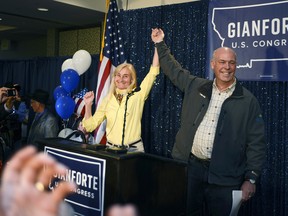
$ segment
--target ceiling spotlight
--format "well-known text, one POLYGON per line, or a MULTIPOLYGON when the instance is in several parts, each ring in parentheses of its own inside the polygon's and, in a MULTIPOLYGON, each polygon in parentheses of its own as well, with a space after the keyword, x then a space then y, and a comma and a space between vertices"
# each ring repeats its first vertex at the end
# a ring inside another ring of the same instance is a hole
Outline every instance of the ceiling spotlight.
POLYGON ((49 11, 48 10, 47 8, 37 8, 37 10, 45 12, 49 11))

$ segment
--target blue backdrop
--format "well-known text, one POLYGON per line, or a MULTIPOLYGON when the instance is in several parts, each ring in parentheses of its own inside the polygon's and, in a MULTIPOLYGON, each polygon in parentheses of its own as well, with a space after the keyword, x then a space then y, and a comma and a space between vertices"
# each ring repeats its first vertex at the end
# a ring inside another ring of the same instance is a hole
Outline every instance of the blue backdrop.
MULTIPOLYGON (((288 5, 288 1, 254 0, 247 1, 243 0, 210 0, 209 6, 208 23, 208 56, 211 56, 214 49, 223 46, 233 47, 237 54, 237 69, 236 76, 241 80, 284 81, 288 81, 288 48, 288 30, 287 26, 288 22, 287 11, 288 5)), ((214 76, 212 70, 207 70, 208 77, 214 76)))

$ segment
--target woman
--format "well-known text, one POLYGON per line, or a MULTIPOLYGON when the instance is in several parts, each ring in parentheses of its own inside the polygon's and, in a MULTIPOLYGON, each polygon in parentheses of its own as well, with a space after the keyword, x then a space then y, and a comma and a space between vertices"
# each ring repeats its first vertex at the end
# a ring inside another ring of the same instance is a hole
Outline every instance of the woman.
POLYGON ((144 152, 144 148, 141 137, 141 120, 143 111, 144 103, 147 98, 155 80, 157 75, 159 74, 159 62, 157 50, 155 49, 152 65, 149 72, 141 83, 140 88, 137 88, 136 72, 132 64, 124 63, 120 65, 114 71, 109 92, 97 109, 92 117, 91 109, 94 98, 94 92, 92 91, 86 93, 84 97, 85 105, 85 115, 83 121, 83 125, 88 132, 95 130, 106 118, 107 122, 106 126, 107 146, 114 146, 121 147, 122 143, 127 147, 129 151, 139 151, 144 152), (122 129, 125 123, 125 130, 122 129), (128 110, 125 112, 125 107, 128 110))

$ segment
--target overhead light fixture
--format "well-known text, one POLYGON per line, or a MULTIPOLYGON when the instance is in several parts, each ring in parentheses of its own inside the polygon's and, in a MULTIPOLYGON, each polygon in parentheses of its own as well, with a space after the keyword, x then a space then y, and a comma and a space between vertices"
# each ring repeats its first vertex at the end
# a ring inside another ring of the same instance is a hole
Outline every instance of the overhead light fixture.
POLYGON ((37 8, 38 12, 39 11, 47 12, 49 10, 46 8, 37 8))

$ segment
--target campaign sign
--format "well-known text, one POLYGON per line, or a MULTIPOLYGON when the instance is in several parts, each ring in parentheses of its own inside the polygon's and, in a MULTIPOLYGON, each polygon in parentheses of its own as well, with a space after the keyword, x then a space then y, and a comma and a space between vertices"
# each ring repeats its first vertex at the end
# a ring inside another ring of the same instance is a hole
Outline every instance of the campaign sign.
MULTIPOLYGON (((236 77, 240 80, 288 81, 288 1, 248 0, 210 0, 208 22, 208 55, 207 59, 211 59, 214 49, 225 46, 234 49, 237 55, 237 64, 236 77)), ((207 78, 212 79, 213 73, 207 60, 207 78)))
POLYGON ((103 208, 104 206, 104 189, 105 179, 106 165, 106 161, 102 159, 63 150, 55 148, 45 146, 44 152, 54 157, 60 162, 68 167, 67 171, 65 175, 61 175, 57 174, 54 175, 55 179, 49 183, 49 188, 52 190, 58 186, 61 181, 72 181, 76 183, 77 187, 74 194, 68 196, 65 201, 71 205, 75 211, 75 215, 96 216, 103 216, 104 212, 103 208))

